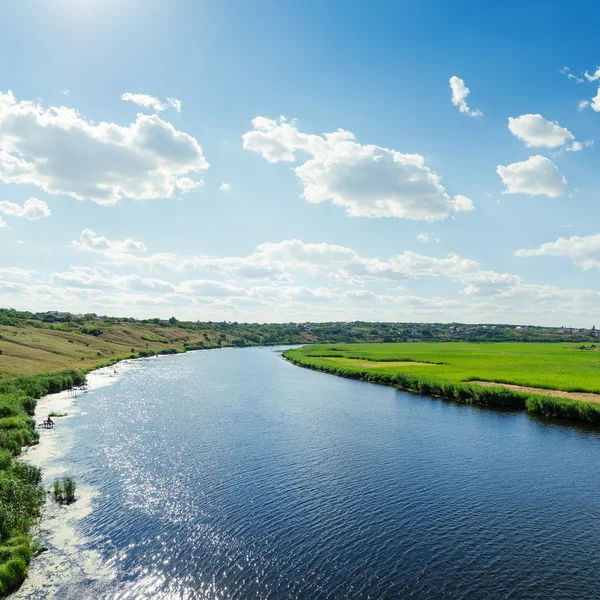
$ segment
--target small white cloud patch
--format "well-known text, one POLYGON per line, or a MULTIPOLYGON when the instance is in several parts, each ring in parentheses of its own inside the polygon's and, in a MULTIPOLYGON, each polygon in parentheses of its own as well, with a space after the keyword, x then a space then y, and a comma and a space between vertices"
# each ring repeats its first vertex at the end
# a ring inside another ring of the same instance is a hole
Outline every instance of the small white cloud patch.
POLYGON ((597 67, 596 71, 592 74, 588 73, 587 69, 584 74, 585 78, 589 81, 595 81, 599 79, 600 79, 600 67, 597 67))
POLYGON ((566 150, 572 152, 576 152, 580 151, 584 148, 586 147, 590 147, 594 144, 594 140, 588 140, 583 142, 573 141, 571 145, 566 148, 566 150))
POLYGON ((514 118, 509 116, 508 123, 508 127, 512 134, 524 142, 527 147, 536 147, 555 148, 563 145, 567 142, 575 139, 574 135, 566 128, 560 126, 557 121, 549 121, 545 119, 539 114, 527 114, 514 118))
POLYGON ((573 80, 578 84, 583 83, 584 79, 581 78, 576 76, 572 73, 570 71, 569 67, 564 66, 560 71, 560 73, 566 75, 568 79, 573 80))
POLYGON ((436 243, 440 243, 440 239, 434 237, 427 233, 421 233, 416 236, 416 239, 421 242, 426 243, 434 242, 436 243))
POLYGON ((96 235, 94 231, 86 228, 82 232, 79 240, 75 240, 70 243, 72 247, 79 250, 104 254, 109 253, 143 253, 147 251, 146 246, 141 242, 128 238, 125 240, 110 240, 103 236, 96 235))
POLYGON ((467 87, 462 79, 456 76, 452 76, 449 81, 452 94, 451 100, 454 105, 459 107, 460 112, 472 117, 479 117, 483 116, 483 112, 478 109, 471 110, 467 103, 466 99, 470 93, 470 89, 467 87))
POLYGON ((535 249, 524 249, 518 250, 515 254, 521 257, 546 256, 562 256, 567 257, 577 266, 584 270, 595 268, 600 268, 600 234, 586 236, 572 236, 568 238, 561 237, 554 242, 548 242, 535 249))
POLYGON ((181 177, 176 180, 176 185, 178 189, 182 191, 182 193, 187 193, 192 190, 201 187, 205 184, 204 180, 194 180, 188 177, 181 177))
POLYGON ((497 172, 506 187, 503 193, 508 194, 545 195, 552 198, 559 197, 565 193, 567 185, 566 179, 551 160, 539 155, 531 157, 525 161, 505 166, 497 166, 497 172))
POLYGON ((7 201, 0 201, 0 212, 10 216, 24 218, 28 220, 36 220, 50 216, 51 212, 46 202, 43 201, 36 198, 30 198, 21 205, 7 201))
POLYGON ((134 93, 126 92, 121 95, 121 100, 132 102, 147 109, 151 108, 154 110, 159 112, 167 110, 169 108, 174 108, 177 112, 181 112, 181 101, 175 98, 168 97, 165 102, 161 102, 158 98, 145 94, 134 93))
POLYGON ((230 183, 222 182, 219 188, 220 191, 228 191, 231 189, 231 185, 230 183))

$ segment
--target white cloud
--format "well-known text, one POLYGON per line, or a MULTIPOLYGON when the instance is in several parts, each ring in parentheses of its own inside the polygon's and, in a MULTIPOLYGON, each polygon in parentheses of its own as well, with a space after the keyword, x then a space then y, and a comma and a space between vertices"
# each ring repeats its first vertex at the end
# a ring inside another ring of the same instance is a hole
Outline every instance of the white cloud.
POLYGON ((600 67, 597 67, 596 71, 592 74, 589 74, 587 70, 586 70, 584 74, 585 78, 589 81, 594 81, 600 79, 600 67))
POLYGON ((4 220, 2 216, 0 216, 0 229, 5 228, 8 226, 5 220, 4 220))
POLYGON ((600 112, 600 87, 597 92, 595 97, 592 98, 590 106, 595 112, 600 112))
POLYGON ((121 95, 121 100, 132 102, 145 108, 151 108, 159 112, 166 110, 169 108, 174 108, 177 112, 181 112, 181 102, 175 98, 167 98, 166 102, 161 102, 158 98, 145 94, 140 94, 127 92, 121 95))
POLYGON ((35 198, 27 199, 22 206, 18 204, 7 201, 0 201, 0 212, 11 216, 24 218, 28 220, 36 220, 50 216, 51 212, 46 202, 35 198))
POLYGON ((577 266, 584 270, 588 270, 594 268, 600 268, 600 234, 586 236, 572 236, 568 238, 561 237, 554 242, 548 242, 535 249, 522 249, 517 251, 516 255, 521 257, 544 256, 562 256, 567 257, 577 266))
POLYGON ((178 112, 182 112, 181 111, 182 104, 181 101, 175 98, 167 97, 167 103, 172 107, 178 112))
POLYGON ((586 100, 581 100, 578 104, 578 110, 582 111, 588 107, 590 107, 596 112, 600 112, 600 89, 599 87, 596 94, 590 101, 586 100))
POLYGON ((178 189, 182 191, 183 193, 187 193, 192 190, 201 187, 205 184, 204 180, 194 180, 188 177, 179 177, 175 183, 178 189))
MULTIPOLYGON (((470 287, 464 293, 470 295, 490 295, 505 287, 517 284, 520 280, 516 276, 482 270, 477 262, 452 254, 442 257, 432 257, 409 251, 384 259, 376 257, 362 257, 349 247, 323 243, 306 243, 299 240, 288 240, 276 243, 270 242, 260 244, 252 254, 240 257, 180 256, 172 254, 153 254, 143 255, 127 252, 124 245, 141 244, 128 239, 124 242, 110 241, 86 229, 81 236, 81 241, 73 242, 74 248, 102 253, 110 265, 120 268, 131 267, 146 271, 156 271, 178 273, 193 271, 218 273, 223 276, 244 279, 270 279, 275 282, 291 281, 294 273, 324 277, 331 281, 353 285, 364 285, 371 282, 399 282, 424 276, 445 277, 470 287)), ((189 286, 176 288, 178 292, 187 293, 189 286)))
POLYGON ((25 101, 17 102, 12 92, 0 93, 0 181, 7 183, 33 184, 48 193, 68 195, 79 200, 89 199, 103 205, 113 205, 124 197, 141 200, 173 197, 178 178, 209 168, 197 139, 176 129, 155 115, 138 114, 135 122, 125 127, 107 122, 94 123, 84 120, 77 111, 64 107, 45 108, 37 103, 25 101))
POLYGON ((200 279, 202 280, 192 280, 186 281, 177 288, 179 292, 205 297, 225 297, 246 295, 246 292, 243 288, 214 280, 200 279))
POLYGON ((436 238, 432 236, 427 233, 421 233, 416 236, 416 239, 421 242, 427 243, 431 242, 440 243, 440 239, 436 238))
POLYGON ((223 182, 220 186, 219 189, 221 191, 229 191, 231 188, 231 184, 223 182))
POLYGON ((459 107, 460 112, 472 117, 480 117, 484 115, 479 109, 471 110, 466 101, 467 98, 470 93, 470 89, 467 87, 462 79, 456 76, 452 76, 449 81, 452 94, 451 100, 454 105, 459 107))
POLYGON ((525 142, 525 145, 529 147, 536 147, 555 148, 563 145, 569 141, 574 140, 574 135, 567 129, 559 125, 557 121, 552 122, 545 119, 539 114, 527 114, 514 118, 509 116, 508 123, 508 128, 516 137, 525 142))
POLYGON ((122 241, 118 241, 110 240, 105 237, 96 235, 92 230, 86 228, 82 232, 79 240, 75 240, 71 242, 71 246, 78 250, 101 253, 105 254, 109 253, 128 252, 146 252, 147 249, 143 243, 128 238, 122 241))
POLYGON ((439 175, 426 166, 423 156, 416 154, 406 154, 378 146, 360 144, 351 132, 341 130, 321 136, 299 133, 296 121, 288 122, 282 117, 279 122, 263 117, 256 117, 252 122, 254 130, 242 135, 244 149, 258 152, 270 163, 295 161, 297 153, 302 152, 312 157, 293 170, 304 187, 303 197, 309 202, 317 204, 329 201, 344 208, 348 215, 359 217, 392 217, 425 220, 441 220, 456 212, 474 209, 473 203, 466 196, 458 195, 452 198, 441 183, 439 175))
POLYGON ((560 73, 566 75, 568 79, 574 80, 577 84, 583 83, 584 81, 585 80, 581 78, 576 76, 572 73, 570 71, 569 67, 564 66, 560 71, 560 73))
POLYGON ((525 161, 505 166, 498 166, 497 171, 507 189, 502 193, 509 194, 546 195, 553 198, 563 195, 567 186, 567 181, 552 161, 545 157, 537 155, 531 157, 525 161))
POLYGON ((572 144, 566 148, 566 151, 575 152, 581 151, 582 149, 586 147, 590 147, 594 144, 594 140, 587 140, 582 143, 577 141, 572 142, 572 144))
POLYGON ((29 279, 30 277, 35 271, 24 269, 17 267, 0 267, 0 279, 8 278, 11 279, 29 279))

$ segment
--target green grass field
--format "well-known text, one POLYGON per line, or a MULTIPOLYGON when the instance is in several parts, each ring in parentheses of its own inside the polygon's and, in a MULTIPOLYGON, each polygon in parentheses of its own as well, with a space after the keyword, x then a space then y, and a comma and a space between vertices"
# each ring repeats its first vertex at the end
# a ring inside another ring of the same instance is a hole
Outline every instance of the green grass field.
POLYGON ((452 342, 445 343, 355 344, 313 345, 289 351, 286 356, 306 365, 316 367, 340 367, 346 369, 377 374, 388 374, 406 373, 446 382, 463 383, 478 380, 557 390, 600 393, 600 352, 593 349, 580 350, 581 344, 551 343, 482 343, 452 342))

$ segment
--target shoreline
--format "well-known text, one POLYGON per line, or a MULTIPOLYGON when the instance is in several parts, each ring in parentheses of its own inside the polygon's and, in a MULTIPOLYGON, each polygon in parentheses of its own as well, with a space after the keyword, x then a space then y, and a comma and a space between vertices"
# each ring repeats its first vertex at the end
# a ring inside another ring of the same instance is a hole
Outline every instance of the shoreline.
MULTIPOLYGON (((92 511, 94 498, 100 493, 97 489, 77 483, 76 502, 68 506, 60 506, 53 501, 49 493, 46 498, 39 521, 31 535, 48 549, 32 559, 28 567, 27 576, 18 590, 7 596, 12 600, 39 600, 69 597, 67 587, 74 579, 88 582, 93 580, 110 582, 114 575, 112 570, 102 559, 98 552, 86 548, 86 540, 78 530, 79 523, 92 511)), ((124 359, 112 366, 98 368, 86 374, 86 380, 90 386, 89 390, 79 392, 72 396, 66 391, 49 394, 39 399, 33 419, 39 422, 50 412, 68 413, 63 417, 55 417, 55 429, 38 429, 40 436, 39 443, 24 449, 19 460, 42 468, 42 485, 47 491, 56 478, 68 475, 69 465, 63 460, 74 444, 73 429, 64 426, 74 415, 85 415, 86 411, 83 400, 88 394, 117 383, 127 372, 141 367, 138 363, 146 359, 124 359)))
POLYGON ((474 385, 469 382, 459 383, 441 382, 432 382, 415 375, 403 373, 383 374, 313 363, 294 356, 288 356, 287 351, 281 356, 293 365, 340 377, 395 387, 401 391, 462 403, 484 406, 492 406, 522 411, 539 416, 555 419, 562 419, 595 425, 600 425, 600 404, 598 403, 517 391, 503 386, 504 384, 474 385))

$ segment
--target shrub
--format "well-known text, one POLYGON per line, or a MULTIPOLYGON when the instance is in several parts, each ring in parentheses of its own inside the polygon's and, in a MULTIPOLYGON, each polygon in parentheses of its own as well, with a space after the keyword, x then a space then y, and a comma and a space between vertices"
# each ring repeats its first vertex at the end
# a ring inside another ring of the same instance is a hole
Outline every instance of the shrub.
POLYGON ((80 332, 87 335, 91 335, 96 337, 100 336, 103 332, 101 329, 93 327, 83 327, 80 332))

